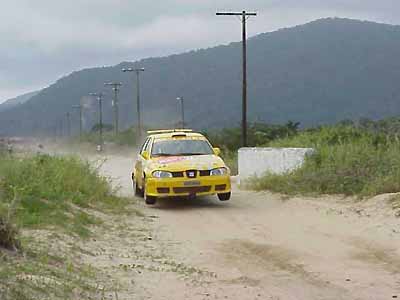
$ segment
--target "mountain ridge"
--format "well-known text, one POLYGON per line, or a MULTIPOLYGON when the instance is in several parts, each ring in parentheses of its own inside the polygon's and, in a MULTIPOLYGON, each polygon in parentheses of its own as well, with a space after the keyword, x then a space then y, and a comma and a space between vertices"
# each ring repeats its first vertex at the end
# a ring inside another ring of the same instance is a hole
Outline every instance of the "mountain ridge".
POLYGON ((28 101, 39 93, 39 91, 35 91, 26 93, 23 94, 18 96, 4 101, 5 102, 0 103, 0 112, 7 110, 16 106, 24 103, 28 101))
MULTIPOLYGON (((257 35, 248 39, 249 120, 282 123, 290 120, 299 121, 305 126, 309 126, 365 117, 376 119, 400 114, 400 89, 395 81, 400 75, 400 64, 396 59, 400 46, 400 26, 341 18, 324 18, 306 24, 257 35)), ((240 124, 241 98, 241 54, 240 41, 229 44, 160 57, 143 59, 136 62, 124 62, 114 66, 85 69, 73 72, 42 91, 27 103, 8 111, 7 117, 0 112, 0 127, 10 131, 7 120, 24 119, 19 129, 13 128, 14 133, 52 132, 57 123, 72 106, 78 104, 81 98, 89 93, 103 90, 103 83, 112 80, 123 82, 120 103, 122 128, 135 123, 135 100, 134 77, 121 72, 121 67, 142 66, 147 69, 141 76, 142 105, 145 124, 162 128, 179 120, 179 108, 175 97, 184 96, 187 120, 191 127, 203 128, 231 126, 240 124)), ((85 119, 87 129, 96 122, 96 106, 94 102, 85 98, 91 104, 85 119)), ((111 92, 107 91, 105 105, 105 122, 112 123, 111 92)))

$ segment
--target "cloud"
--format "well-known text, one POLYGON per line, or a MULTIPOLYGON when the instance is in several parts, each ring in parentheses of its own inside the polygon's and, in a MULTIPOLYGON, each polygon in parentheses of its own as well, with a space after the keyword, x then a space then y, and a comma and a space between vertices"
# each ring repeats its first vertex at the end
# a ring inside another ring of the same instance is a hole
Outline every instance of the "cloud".
POLYGON ((244 8, 257 11, 259 15, 249 21, 249 35, 260 33, 307 22, 322 17, 335 16, 365 19, 383 22, 398 23, 400 18, 400 0, 332 0, 328 1, 312 0, 167 0, 160 1, 104 0, 85 0, 65 1, 43 0, 38 1, 26 0, 15 0, 4 3, 0 12, 0 44, 0 99, 4 100, 8 97, 50 84, 61 76, 84 67, 116 64, 122 61, 169 54, 197 48, 207 47, 240 39, 240 24, 236 18, 214 16, 217 10, 240 10, 244 8))

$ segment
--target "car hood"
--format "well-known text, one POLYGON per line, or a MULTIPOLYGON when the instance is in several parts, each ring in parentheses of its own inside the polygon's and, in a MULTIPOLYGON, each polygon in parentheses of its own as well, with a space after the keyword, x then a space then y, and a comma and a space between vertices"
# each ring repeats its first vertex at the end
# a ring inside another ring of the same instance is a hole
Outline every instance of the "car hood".
POLYGON ((209 170, 222 167, 225 167, 225 164, 221 158, 215 155, 196 155, 192 156, 175 156, 165 157, 153 158, 150 168, 154 170, 162 170, 174 172, 194 169, 195 170, 209 170))

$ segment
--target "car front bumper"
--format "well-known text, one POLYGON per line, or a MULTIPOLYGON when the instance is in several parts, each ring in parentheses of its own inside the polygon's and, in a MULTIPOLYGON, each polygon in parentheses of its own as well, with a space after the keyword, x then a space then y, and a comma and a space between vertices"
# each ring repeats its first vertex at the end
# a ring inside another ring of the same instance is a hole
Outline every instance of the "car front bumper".
POLYGON ((146 181, 146 192, 148 196, 163 197, 186 196, 195 195, 199 196, 212 195, 223 193, 229 193, 231 190, 231 183, 230 176, 208 176, 204 177, 200 177, 195 179, 183 178, 148 178, 146 181))

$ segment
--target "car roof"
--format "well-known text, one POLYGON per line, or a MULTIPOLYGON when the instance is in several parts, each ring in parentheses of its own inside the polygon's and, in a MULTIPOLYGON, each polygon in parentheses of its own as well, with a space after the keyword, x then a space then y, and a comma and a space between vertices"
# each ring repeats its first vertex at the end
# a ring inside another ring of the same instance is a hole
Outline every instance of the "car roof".
POLYGON ((158 139, 165 139, 177 137, 192 137, 205 138, 202 134, 185 129, 186 130, 179 130, 175 129, 173 130, 169 130, 149 131, 148 133, 148 137, 150 137, 158 139))

